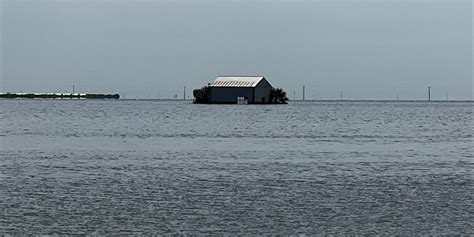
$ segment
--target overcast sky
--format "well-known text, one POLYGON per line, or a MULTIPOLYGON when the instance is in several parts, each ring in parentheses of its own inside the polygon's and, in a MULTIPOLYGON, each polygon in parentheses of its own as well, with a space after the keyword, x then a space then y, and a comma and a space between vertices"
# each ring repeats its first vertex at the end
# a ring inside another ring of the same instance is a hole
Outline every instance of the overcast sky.
POLYGON ((276 87, 283 87, 292 98, 295 90, 297 98, 301 98, 301 86, 306 85, 308 99, 337 99, 342 90, 346 99, 395 99, 398 92, 401 99, 426 99, 427 87, 431 85, 433 98, 443 100, 448 92, 451 99, 473 99, 472 64, 472 2, 467 0, 383 0, 241 1, 208 0, 198 1, 133 1, 77 0, 61 1, 31 0, 1 0, 1 92, 70 92, 73 84, 79 92, 98 93, 119 93, 126 98, 156 98, 159 92, 160 98, 169 98, 176 94, 182 97, 183 86, 187 86, 189 96, 193 88, 198 88, 212 81, 219 75, 263 75, 276 87))

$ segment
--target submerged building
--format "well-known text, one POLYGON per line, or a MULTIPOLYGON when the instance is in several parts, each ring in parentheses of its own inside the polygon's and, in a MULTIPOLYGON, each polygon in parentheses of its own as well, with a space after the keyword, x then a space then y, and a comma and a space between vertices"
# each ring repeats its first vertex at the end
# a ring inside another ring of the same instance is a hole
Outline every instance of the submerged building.
POLYGON ((270 96, 273 88, 271 84, 262 76, 221 76, 216 78, 214 82, 208 85, 208 89, 207 98, 209 103, 234 104, 244 100, 250 104, 262 104, 271 102, 270 96))

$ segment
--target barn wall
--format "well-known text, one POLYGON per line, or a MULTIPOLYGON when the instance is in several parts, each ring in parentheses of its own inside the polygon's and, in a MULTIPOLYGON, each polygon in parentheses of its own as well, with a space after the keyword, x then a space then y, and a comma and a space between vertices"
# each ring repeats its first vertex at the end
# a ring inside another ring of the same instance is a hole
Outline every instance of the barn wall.
POLYGON ((270 96, 272 88, 271 84, 269 84, 264 78, 255 88, 255 102, 258 103, 262 103, 262 97, 265 97, 265 102, 263 103, 269 103, 270 101, 270 96))
POLYGON ((242 88, 222 87, 212 87, 210 91, 210 102, 213 103, 237 103, 237 97, 247 97, 249 103, 252 103, 254 98, 254 88, 242 88))

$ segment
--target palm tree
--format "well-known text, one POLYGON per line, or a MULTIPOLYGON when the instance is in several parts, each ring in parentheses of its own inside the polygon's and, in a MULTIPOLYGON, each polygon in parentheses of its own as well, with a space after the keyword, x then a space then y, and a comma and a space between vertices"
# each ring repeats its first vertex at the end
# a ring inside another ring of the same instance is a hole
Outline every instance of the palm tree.
POLYGON ((280 104, 287 104, 288 100, 287 93, 281 88, 272 88, 271 94, 270 95, 270 99, 271 103, 280 104))

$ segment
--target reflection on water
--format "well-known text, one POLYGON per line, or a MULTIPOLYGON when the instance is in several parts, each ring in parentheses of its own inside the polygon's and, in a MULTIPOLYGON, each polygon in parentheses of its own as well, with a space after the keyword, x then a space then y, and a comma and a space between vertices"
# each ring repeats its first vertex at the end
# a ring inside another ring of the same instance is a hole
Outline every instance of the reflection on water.
POLYGON ((194 105, 184 102, 142 101, 66 101, 44 100, 1 100, 0 219, 0 233, 77 234, 188 233, 301 234, 325 233, 330 234, 473 234, 474 205, 473 160, 473 103, 418 103, 310 102, 276 106, 194 105))

